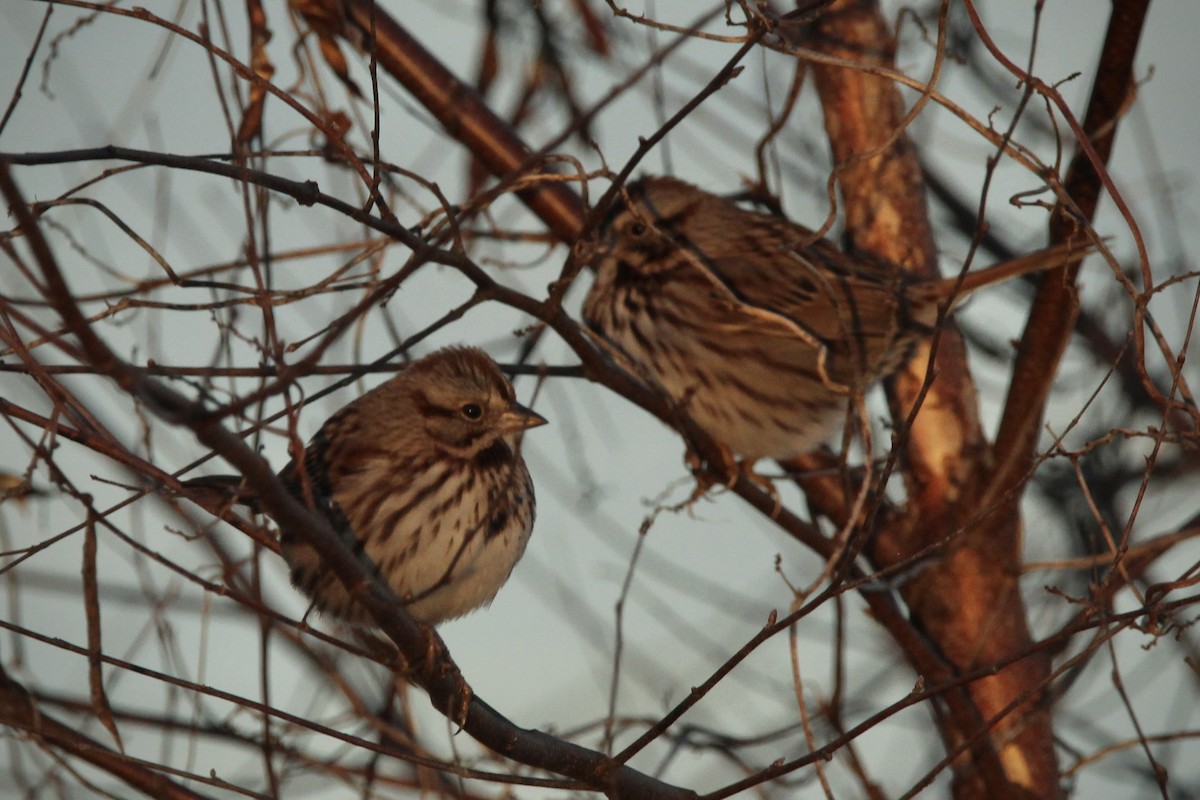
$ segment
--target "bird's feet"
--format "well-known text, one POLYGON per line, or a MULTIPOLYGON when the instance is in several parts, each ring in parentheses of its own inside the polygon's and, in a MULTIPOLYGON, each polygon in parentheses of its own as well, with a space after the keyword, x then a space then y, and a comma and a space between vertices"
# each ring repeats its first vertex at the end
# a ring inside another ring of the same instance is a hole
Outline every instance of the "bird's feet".
POLYGON ((447 697, 446 706, 440 709, 461 731, 465 725, 473 697, 473 691, 462 675, 443 641, 431 626, 422 623, 418 623, 425 635, 427 646, 421 676, 426 688, 431 690, 448 682, 451 684, 447 697))
POLYGON ((772 519, 777 517, 782 506, 779 495, 772 481, 754 470, 756 459, 736 459, 730 449, 718 442, 719 456, 717 463, 707 463, 696 453, 689 448, 685 456, 685 462, 696 479, 696 485, 689 499, 680 505, 681 508, 690 508, 696 501, 705 496, 714 485, 721 485, 730 490, 737 484, 739 478, 744 477, 768 495, 773 501, 772 519), (710 477, 715 472, 716 478, 710 477))

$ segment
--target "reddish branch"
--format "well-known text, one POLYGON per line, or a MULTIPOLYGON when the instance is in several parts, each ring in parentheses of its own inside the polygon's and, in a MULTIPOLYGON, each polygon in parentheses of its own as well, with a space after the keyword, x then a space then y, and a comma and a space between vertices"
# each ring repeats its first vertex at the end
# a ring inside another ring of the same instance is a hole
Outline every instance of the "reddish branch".
MULTIPOLYGON (((506 122, 492 111, 473 88, 456 77, 415 38, 372 0, 347 0, 345 7, 349 19, 362 35, 374 34, 373 54, 382 68, 403 84, 424 107, 438 119, 448 132, 462 143, 498 177, 512 179, 540 166, 540 160, 506 122)), ((577 195, 563 183, 542 183, 518 193, 525 203, 563 240, 572 240, 579 229, 583 215, 583 207, 577 195)), ((345 36, 354 33, 343 29, 338 33, 345 36)))

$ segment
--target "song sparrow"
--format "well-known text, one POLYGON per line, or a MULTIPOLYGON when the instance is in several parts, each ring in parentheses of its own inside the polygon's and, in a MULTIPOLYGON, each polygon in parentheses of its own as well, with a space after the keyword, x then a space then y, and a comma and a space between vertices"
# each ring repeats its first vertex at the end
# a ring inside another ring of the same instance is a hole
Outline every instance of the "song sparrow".
POLYGON ((843 423, 849 396, 900 367, 916 340, 933 332, 941 306, 995 281, 1080 260, 1085 249, 1054 248, 955 279, 919 280, 880 260, 850 256, 805 228, 776 216, 743 209, 733 202, 671 177, 654 177, 629 184, 630 206, 620 201, 600 230, 595 282, 582 308, 586 323, 616 347, 644 377, 658 384, 718 441, 748 461, 763 457, 786 459, 813 451, 843 423))
MULTIPOLYGON (((535 500, 531 479, 518 447, 521 431, 547 423, 543 417, 516 402, 512 386, 489 356, 477 348, 444 348, 425 357, 331 416, 307 445, 302 463, 290 462, 278 475, 295 497, 327 518, 335 530, 383 577, 414 618, 429 625, 457 617, 491 601, 523 554, 534 524, 535 500)), ((293 584, 311 597, 318 609, 356 625, 373 624, 367 612, 354 602, 339 579, 323 566, 318 553, 286 529, 281 531, 282 554, 291 567, 293 584)), ((213 476, 187 482, 191 488, 234 490, 236 501, 254 506, 254 497, 237 488, 239 477, 213 476)))

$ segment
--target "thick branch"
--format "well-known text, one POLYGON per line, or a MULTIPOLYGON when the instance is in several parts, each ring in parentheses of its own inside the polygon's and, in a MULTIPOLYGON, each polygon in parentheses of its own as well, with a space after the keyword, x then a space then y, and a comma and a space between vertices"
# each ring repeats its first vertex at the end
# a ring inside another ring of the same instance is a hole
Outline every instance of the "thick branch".
MULTIPOLYGON (((909 504, 906 516, 876 530, 870 554, 879 565, 897 564, 923 551, 939 553, 933 565, 910 580, 902 590, 916 621, 961 674, 1030 650, 1031 643, 1018 590, 1019 519, 1004 515, 986 540, 961 527, 976 511, 973 486, 988 469, 974 386, 967 368, 964 345, 955 328, 946 326, 891 383, 891 398, 904 452, 909 504)), ((921 169, 904 128, 910 120, 892 83, 869 72, 815 63, 814 71, 844 201, 847 233, 855 249, 867 250, 924 275, 936 275, 936 248, 926 210, 921 169)), ((955 759, 958 796, 1005 796, 1017 786, 1045 798, 1058 793, 1058 774, 1049 719, 1027 715, 1028 704, 1016 709, 1012 699, 1031 696, 1049 678, 1046 660, 1024 659, 969 685, 970 703, 957 694, 947 695, 950 714, 939 722, 951 750, 968 745, 971 760, 955 759), (989 719, 1001 730, 989 731, 989 719)), ((840 4, 815 24, 812 46, 821 52, 857 61, 868 67, 892 64, 895 43, 874 1, 852 0, 840 4)))
MULTIPOLYGON (((1050 388, 1079 312, 1073 284, 1078 266, 1047 274, 1042 281, 1017 352, 1012 380, 997 438, 997 464, 992 493, 1002 495, 1022 481, 1033 458, 1050 388)), ((1134 88, 1133 64, 1150 0, 1116 0, 1113 7, 1093 91, 1082 127, 1097 157, 1105 164, 1112 152, 1120 116, 1134 88)), ((1093 219, 1101 196, 1101 178, 1090 156, 1081 149, 1073 157, 1064 185, 1075 206, 1074 214, 1058 205, 1050 220, 1052 242, 1061 242, 1073 237, 1080 222, 1093 219)))

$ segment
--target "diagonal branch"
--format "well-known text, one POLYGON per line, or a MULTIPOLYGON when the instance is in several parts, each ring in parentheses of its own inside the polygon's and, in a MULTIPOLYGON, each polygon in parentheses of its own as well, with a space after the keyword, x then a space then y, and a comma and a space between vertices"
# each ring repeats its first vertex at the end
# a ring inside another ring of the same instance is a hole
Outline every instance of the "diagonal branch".
MULTIPOLYGON (((38 707, 33 697, 26 688, 11 678, 0 666, 0 724, 23 732, 43 745, 74 756, 87 762, 151 797, 167 800, 205 800, 208 796, 191 790, 162 774, 161 767, 119 753, 61 722, 38 707)), ((214 785, 220 785, 219 781, 213 780, 214 785)))
MULTIPOLYGON (((508 124, 496 115, 473 88, 456 77, 413 36, 373 0, 347 0, 345 7, 351 21, 363 33, 374 32, 372 50, 380 65, 410 91, 414 96, 454 137, 460 141, 498 177, 509 177, 538 164, 531 162, 532 151, 508 124)), ((535 214, 564 241, 574 241, 585 213, 579 196, 564 183, 547 181, 517 193, 535 214)))

